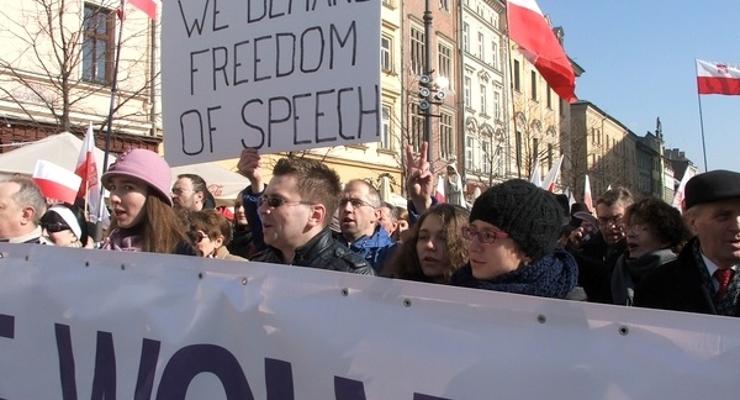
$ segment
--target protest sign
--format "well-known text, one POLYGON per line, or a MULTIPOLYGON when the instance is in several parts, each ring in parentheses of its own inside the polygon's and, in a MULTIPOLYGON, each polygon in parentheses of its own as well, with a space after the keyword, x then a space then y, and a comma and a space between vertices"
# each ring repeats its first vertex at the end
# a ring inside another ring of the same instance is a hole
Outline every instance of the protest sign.
POLYGON ((298 150, 379 140, 380 108, 379 42, 380 38, 380 0, 323 1, 263 0, 229 1, 205 0, 183 0, 175 2, 163 2, 162 65, 164 142, 166 159, 173 166, 237 157, 243 148, 250 147, 266 152, 298 150))
POLYGON ((731 398, 740 390, 736 377, 740 362, 740 323, 737 319, 556 300, 271 264, 227 262, 193 257, 57 248, 50 246, 0 244, 0 399, 224 399, 405 399, 414 400, 515 398, 586 399, 667 398, 676 399, 731 398))

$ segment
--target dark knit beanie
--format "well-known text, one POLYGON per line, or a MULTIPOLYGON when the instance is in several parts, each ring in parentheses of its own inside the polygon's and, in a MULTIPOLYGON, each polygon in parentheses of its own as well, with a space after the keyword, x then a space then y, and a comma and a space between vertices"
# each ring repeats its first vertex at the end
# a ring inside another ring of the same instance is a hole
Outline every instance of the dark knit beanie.
POLYGON ((519 179, 513 179, 489 188, 475 201, 469 218, 470 222, 480 220, 494 225, 501 230, 509 234, 525 254, 534 260, 538 259, 553 250, 559 237, 563 218, 563 211, 554 197, 548 192, 526 181, 519 179))

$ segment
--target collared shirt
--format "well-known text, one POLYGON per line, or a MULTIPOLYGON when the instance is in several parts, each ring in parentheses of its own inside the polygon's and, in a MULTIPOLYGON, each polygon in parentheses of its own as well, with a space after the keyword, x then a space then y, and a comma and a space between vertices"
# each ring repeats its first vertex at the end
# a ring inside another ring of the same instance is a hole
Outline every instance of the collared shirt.
MULTIPOLYGON (((711 281, 714 289, 716 292, 719 288, 719 282, 714 276, 715 271, 720 268, 702 253, 701 254, 702 258, 706 267, 710 277, 712 277, 711 281)), ((730 267, 733 271, 737 272, 739 265, 734 265, 730 267)))
POLYGON ((35 242, 43 244, 51 244, 46 238, 42 236, 42 229, 39 225, 35 229, 27 234, 21 236, 9 238, 6 240, 10 243, 24 243, 35 242))

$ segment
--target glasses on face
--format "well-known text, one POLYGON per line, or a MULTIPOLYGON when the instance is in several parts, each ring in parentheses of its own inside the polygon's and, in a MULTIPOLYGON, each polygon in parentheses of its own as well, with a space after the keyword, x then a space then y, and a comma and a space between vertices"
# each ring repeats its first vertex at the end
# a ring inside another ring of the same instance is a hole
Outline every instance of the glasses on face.
POLYGON ((47 224, 42 224, 42 228, 46 230, 49 233, 56 233, 71 229, 66 224, 60 223, 49 223, 47 224))
POLYGON ((598 221, 599 225, 607 227, 610 226, 620 226, 622 222, 623 216, 621 215, 617 215, 610 217, 606 218, 602 217, 598 218, 598 221))
POLYGON ((170 191, 175 195, 180 195, 184 193, 188 193, 193 191, 192 190, 180 188, 174 188, 170 191))
POLYGON ((313 203, 302 201, 289 201, 281 197, 273 196, 263 195, 259 197, 258 206, 264 206, 275 209, 284 206, 290 206, 302 204, 305 205, 310 205, 313 203))
POLYGON ((494 243, 497 239, 504 239, 510 237, 507 233, 499 230, 491 229, 478 230, 471 226, 466 226, 462 228, 462 236, 467 240, 471 240, 476 239, 479 243, 486 244, 490 244, 494 243))
POLYGON ((345 208, 347 204, 351 204, 353 208, 358 208, 362 206, 366 206, 374 208, 372 204, 361 199, 355 198, 342 198, 339 202, 339 207, 343 208, 344 206, 345 208))
POLYGON ((200 242, 208 237, 206 234, 200 231, 191 231, 187 233, 193 243, 200 243, 200 242))

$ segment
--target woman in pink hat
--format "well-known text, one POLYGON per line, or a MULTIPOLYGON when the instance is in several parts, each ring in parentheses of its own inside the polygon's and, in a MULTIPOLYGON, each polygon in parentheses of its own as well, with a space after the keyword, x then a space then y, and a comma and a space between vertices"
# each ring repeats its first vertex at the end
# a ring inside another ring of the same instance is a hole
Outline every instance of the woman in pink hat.
POLYGON ((102 249, 179 254, 196 254, 186 236, 185 230, 173 209, 172 199, 169 195, 171 175, 169 166, 163 158, 154 152, 143 149, 135 149, 120 156, 102 177, 103 186, 110 191, 110 200, 112 223, 108 234, 103 244, 102 249))

